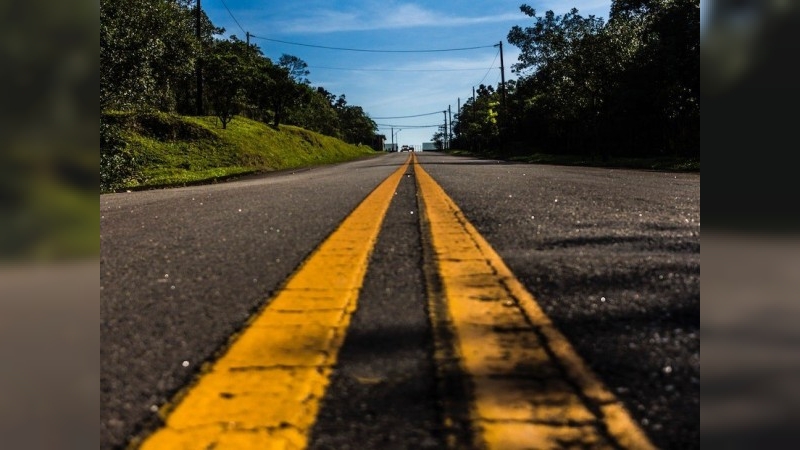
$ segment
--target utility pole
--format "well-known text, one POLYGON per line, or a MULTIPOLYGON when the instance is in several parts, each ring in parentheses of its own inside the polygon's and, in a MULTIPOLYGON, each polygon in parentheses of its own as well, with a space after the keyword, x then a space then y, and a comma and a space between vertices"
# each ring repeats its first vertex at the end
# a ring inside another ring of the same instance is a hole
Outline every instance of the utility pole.
POLYGON ((502 102, 499 126, 499 143, 501 152, 505 153, 505 126, 508 120, 507 107, 506 88, 504 70, 503 49, 502 40, 498 42, 500 55, 501 87, 502 102))
POLYGON ((246 33, 246 42, 249 48, 250 42, 250 37, 251 35, 248 30, 246 33))
POLYGON ((447 119, 447 110, 443 111, 444 117, 443 138, 443 149, 447 149, 448 148, 447 143, 447 132, 448 128, 447 119))
POLYGON ((501 80, 502 96, 504 113, 507 107, 506 96, 506 88, 504 71, 503 52, 503 43, 502 41, 499 42, 500 56, 500 60, 501 80))
POLYGON ((448 140, 450 140, 452 136, 452 120, 451 107, 452 106, 448 105, 448 113, 449 123, 448 140))
POLYGON ((197 59, 196 64, 196 101, 197 115, 199 116, 203 115, 204 110, 203 105, 203 98, 202 57, 203 47, 202 49, 201 17, 202 19, 201 0, 197 0, 196 7, 196 37, 198 41, 200 49, 200 54, 197 59))
POLYGON ((473 85, 472 90, 472 94, 473 106, 475 102, 475 88, 473 85))
POLYGON ((391 145, 390 152, 393 152, 394 150, 394 132, 393 127, 390 128, 391 140, 391 145))

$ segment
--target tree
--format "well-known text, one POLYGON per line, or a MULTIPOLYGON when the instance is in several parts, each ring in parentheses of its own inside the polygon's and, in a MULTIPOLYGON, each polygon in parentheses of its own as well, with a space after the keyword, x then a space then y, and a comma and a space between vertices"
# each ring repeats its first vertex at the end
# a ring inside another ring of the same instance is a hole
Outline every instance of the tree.
POLYGON ((313 88, 306 85, 301 86, 307 91, 300 96, 303 100, 300 104, 290 110, 286 122, 333 137, 341 137, 340 133, 339 118, 336 110, 332 104, 332 100, 336 97, 322 87, 313 88))
POLYGON ((551 122, 551 130, 557 134, 567 148, 585 151, 588 143, 592 146, 599 144, 596 134, 608 88, 607 47, 604 32, 604 20, 592 16, 582 17, 575 7, 561 17, 548 10, 543 17, 537 17, 535 9, 522 4, 521 11, 535 20, 533 26, 524 28, 515 25, 508 34, 508 42, 520 48, 519 62, 513 65, 513 70, 532 79, 527 81, 529 88, 535 88, 536 105, 551 122))
POLYGON ((285 54, 283 54, 279 59, 278 65, 288 71, 289 76, 295 83, 308 85, 311 82, 306 78, 310 73, 307 69, 307 63, 298 57, 296 56, 285 54))
POLYGON ((378 125, 363 111, 362 107, 348 105, 344 94, 340 96, 334 105, 339 119, 341 139, 352 144, 362 144, 371 145, 378 125))
POLYGON ((444 124, 438 128, 438 130, 432 135, 431 140, 434 144, 435 148, 438 150, 443 150, 444 146, 444 139, 445 135, 444 124))
POLYGON ((539 17, 531 6, 521 5, 521 11, 535 21, 528 27, 513 26, 508 35, 509 42, 521 49, 518 62, 512 66, 519 75, 513 95, 509 95, 510 125, 514 136, 537 141, 553 151, 607 155, 611 153, 641 156, 672 151, 697 152, 699 145, 699 0, 613 0, 608 24, 594 16, 582 17, 575 8, 560 17, 549 11, 539 17))
POLYGON ((195 34, 193 17, 188 0, 144 0, 132 2, 123 0, 100 0, 100 101, 102 109, 123 109, 154 108, 169 110, 175 107, 176 86, 193 72, 199 46, 195 34))
POLYGON ((500 104, 499 92, 491 86, 480 85, 476 92, 476 98, 467 100, 455 118, 453 128, 455 134, 454 145, 476 152, 485 153, 498 146, 500 133, 498 121, 498 112, 500 104))
POLYGON ((267 71, 272 82, 269 86, 269 100, 273 115, 273 126, 277 128, 283 121, 286 115, 288 109, 298 102, 303 92, 290 76, 290 72, 287 68, 274 65, 267 67, 267 71))
POLYGON ((247 106, 251 113, 251 118, 267 123, 271 120, 272 97, 275 81, 272 76, 274 68, 270 58, 262 57, 256 59, 252 68, 251 76, 247 90, 248 94, 248 102, 247 106))
POLYGON ((612 4, 610 21, 620 28, 634 30, 636 46, 621 79, 617 109, 644 130, 648 130, 647 145, 661 152, 668 151, 687 154, 699 154, 699 92, 700 88, 699 47, 699 0, 615 0, 612 4), (624 95, 628 92, 637 92, 638 96, 624 95))
POLYGON ((244 43, 232 36, 230 40, 220 40, 215 42, 207 58, 205 66, 205 76, 207 91, 214 113, 220 120, 224 130, 231 120, 243 107, 247 100, 246 89, 250 84, 254 68, 252 64, 255 56, 250 54, 250 50, 244 47, 244 43))
POLYGON ((282 123, 294 124, 355 143, 372 143, 377 126, 360 107, 347 105, 343 94, 338 98, 323 88, 311 88, 307 63, 296 56, 283 54, 276 63, 265 57, 257 46, 248 44, 232 35, 227 39, 214 38, 225 30, 215 26, 201 10, 200 38, 196 30, 196 0, 101 0, 101 49, 100 88, 101 110, 144 110, 149 109, 190 114, 197 112, 197 69, 202 66, 203 102, 220 120, 224 129, 237 114, 272 123, 276 128, 282 123))

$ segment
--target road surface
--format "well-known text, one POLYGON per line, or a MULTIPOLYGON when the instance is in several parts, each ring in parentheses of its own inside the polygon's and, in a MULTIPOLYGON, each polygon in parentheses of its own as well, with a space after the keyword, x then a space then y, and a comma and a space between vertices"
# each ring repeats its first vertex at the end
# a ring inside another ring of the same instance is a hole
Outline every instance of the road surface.
POLYGON ((101 448, 245 448, 282 444, 290 448, 341 449, 392 448, 699 448, 699 382, 700 176, 695 174, 518 164, 421 152, 388 154, 345 164, 270 174, 216 185, 101 195, 101 448))

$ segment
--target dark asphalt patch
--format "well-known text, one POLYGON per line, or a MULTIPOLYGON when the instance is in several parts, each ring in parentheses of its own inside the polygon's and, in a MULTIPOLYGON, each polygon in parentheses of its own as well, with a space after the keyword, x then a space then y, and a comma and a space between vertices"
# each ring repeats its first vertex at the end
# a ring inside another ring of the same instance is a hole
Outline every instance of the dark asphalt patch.
POLYGON ((388 213, 372 257, 359 302, 359 308, 353 315, 346 339, 311 436, 309 448, 319 450, 370 449, 436 449, 445 447, 441 430, 441 416, 437 394, 432 337, 427 311, 425 279, 422 270, 422 255, 420 245, 419 216, 413 172, 411 168, 401 182, 388 213))

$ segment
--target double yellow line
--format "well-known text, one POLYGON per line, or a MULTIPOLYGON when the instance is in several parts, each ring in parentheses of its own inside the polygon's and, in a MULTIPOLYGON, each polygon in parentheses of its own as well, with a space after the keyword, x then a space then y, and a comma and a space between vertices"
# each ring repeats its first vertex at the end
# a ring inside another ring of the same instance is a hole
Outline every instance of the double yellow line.
POLYGON ((165 425, 133 446, 145 450, 168 449, 304 449, 358 299, 370 256, 384 218, 402 176, 413 161, 419 192, 424 204, 425 228, 429 230, 440 288, 431 302, 442 302, 453 337, 452 348, 473 388, 469 415, 475 448, 512 449, 559 448, 559 443, 570 442, 612 448, 647 449, 654 448, 612 394, 597 380, 507 267, 435 181, 417 163, 414 154, 371 193, 312 254, 238 336, 231 337, 230 345, 217 360, 205 366, 197 380, 160 411, 165 425))

